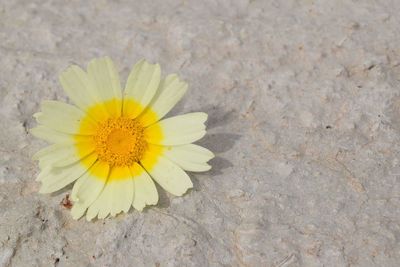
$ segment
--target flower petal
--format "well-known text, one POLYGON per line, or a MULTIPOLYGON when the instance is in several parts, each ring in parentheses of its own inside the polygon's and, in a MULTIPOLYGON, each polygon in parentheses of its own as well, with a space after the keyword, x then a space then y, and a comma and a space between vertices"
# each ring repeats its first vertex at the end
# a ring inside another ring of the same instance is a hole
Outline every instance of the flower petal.
POLYGON ((74 164, 63 167, 57 168, 52 168, 47 171, 47 175, 41 178, 42 184, 41 188, 39 192, 42 193, 51 193, 57 191, 61 189, 67 185, 73 182, 84 174, 88 169, 86 166, 88 165, 91 166, 97 159, 97 155, 92 154, 87 157, 84 160, 87 165, 86 165, 79 163, 74 164))
POLYGON ((68 96, 77 106, 83 110, 85 110, 89 107, 98 102, 96 98, 95 89, 93 85, 86 72, 76 65, 72 65, 59 75, 60 82, 64 90, 68 96))
POLYGON ((134 177, 133 181, 134 183, 134 197, 132 205, 136 210, 142 211, 146 205, 156 205, 158 201, 158 193, 154 183, 146 171, 139 169, 143 169, 139 164, 135 163, 135 165, 131 168, 131 172, 134 177), (135 173, 139 173, 139 175, 134 175, 135 173))
POLYGON ((88 209, 86 218, 89 220, 93 219, 97 215, 99 219, 103 219, 109 215, 114 216, 122 211, 126 213, 128 212, 134 197, 134 187, 133 182, 130 171, 128 167, 113 167, 110 172, 109 177, 103 190, 99 196, 88 209))
POLYGON ((70 105, 57 101, 43 101, 42 104, 42 112, 34 114, 34 117, 36 117, 37 122, 42 124, 54 130, 66 133, 75 134, 79 132, 79 134, 90 135, 94 133, 96 129, 96 123, 89 118, 85 119, 85 114, 79 109, 74 106, 70 105))
POLYGON ((194 187, 188 175, 178 166, 165 157, 160 156, 157 162, 154 166, 147 168, 145 164, 143 166, 150 174, 153 179, 162 187, 167 191, 174 195, 179 196, 183 195, 188 189, 194 187))
POLYGON ((44 157, 51 157, 52 153, 61 149, 70 147, 72 145, 69 143, 61 143, 57 144, 53 144, 46 147, 36 152, 32 157, 33 160, 39 160, 44 157))
POLYGON ((97 198, 89 207, 86 213, 86 219, 89 221, 98 216, 99 219, 104 218, 110 213, 111 209, 111 201, 114 187, 113 186, 114 183, 107 183, 104 187, 100 194, 97 198))
POLYGON ((74 163, 89 155, 94 151, 94 147, 83 151, 79 153, 76 148, 74 144, 54 144, 49 147, 52 148, 51 152, 45 154, 41 156, 37 156, 39 161, 39 166, 42 170, 47 167, 61 167, 69 165, 74 163))
POLYGON ((140 117, 143 119, 141 120, 147 123, 142 126, 147 126, 163 118, 176 104, 183 96, 187 92, 188 84, 185 82, 180 80, 176 74, 171 74, 166 77, 161 83, 159 89, 149 105, 140 117), (154 111, 157 116, 152 115, 154 111))
MULTIPOLYGON (((112 100, 118 100, 122 99, 122 95, 120 82, 118 73, 113 63, 109 57, 107 57, 94 59, 88 63, 88 75, 92 82, 96 90, 97 96, 97 100, 101 102, 112 100)), ((121 104, 117 105, 112 105, 106 106, 108 112, 111 117, 117 117, 121 115, 121 104)))
POLYGON ((30 131, 33 135, 50 143, 73 143, 74 141, 73 135, 56 131, 52 129, 42 125, 37 126, 37 127, 30 129, 30 131))
POLYGON ((180 145, 187 144, 191 143, 200 139, 206 134, 204 122, 207 120, 207 113, 197 112, 195 113, 190 113, 169 118, 156 123, 152 125, 145 129, 145 134, 147 142, 154 144, 165 145, 180 145), (162 138, 159 137, 160 129, 161 127, 162 138))
POLYGON ((72 189, 71 198, 74 202, 71 212, 74 219, 78 219, 84 214, 86 210, 96 199, 99 195, 103 189, 105 184, 106 179, 99 179, 93 174, 97 173, 101 173, 107 178, 109 173, 109 165, 101 161, 97 161, 83 176, 79 178, 72 189))
POLYGON ((135 118, 139 115, 150 102, 155 94, 158 88, 160 82, 161 70, 159 64, 151 64, 144 60, 141 60, 134 66, 128 78, 124 93, 124 101, 126 102, 123 106, 123 114, 128 117, 135 118), (133 100, 139 105, 132 105, 128 103, 133 100))
POLYGON ((164 152, 164 155, 183 169, 187 171, 199 172, 208 171, 212 167, 206 162, 214 157, 214 154, 209 150, 203 147, 193 144, 186 145, 167 147, 164 152))

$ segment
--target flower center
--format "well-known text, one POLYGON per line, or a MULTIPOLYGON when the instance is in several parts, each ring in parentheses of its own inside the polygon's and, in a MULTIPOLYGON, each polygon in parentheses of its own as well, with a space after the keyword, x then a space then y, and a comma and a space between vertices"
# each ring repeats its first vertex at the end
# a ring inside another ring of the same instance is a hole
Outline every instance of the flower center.
POLYGON ((94 136, 95 146, 95 150, 97 153, 100 160, 106 162, 112 166, 131 166, 134 162, 138 162, 141 158, 147 146, 147 143, 144 138, 144 130, 141 124, 136 120, 123 117, 111 118, 103 123, 99 124, 96 134, 94 136))

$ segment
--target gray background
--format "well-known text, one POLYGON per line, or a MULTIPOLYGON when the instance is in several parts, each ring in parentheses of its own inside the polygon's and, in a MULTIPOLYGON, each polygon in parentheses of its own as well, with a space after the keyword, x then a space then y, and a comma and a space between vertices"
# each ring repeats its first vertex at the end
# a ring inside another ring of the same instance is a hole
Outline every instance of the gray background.
POLYGON ((303 266, 398 266, 400 262, 399 190, 400 72, 400 2, 395 0, 343 1, 260 1, 2 1, 0 9, 0 266, 303 266), (91 58, 108 55, 115 61, 124 83, 132 65, 141 58, 160 63, 164 74, 176 72, 190 84, 190 90, 172 114, 201 110, 209 114, 209 134, 199 143, 216 152, 212 170, 203 174, 191 174, 195 188, 180 199, 160 190, 160 204, 141 213, 132 210, 129 214, 95 222, 73 221, 68 210, 59 204, 69 190, 50 195, 38 195, 39 184, 34 180, 39 168, 30 156, 46 144, 29 135, 27 130, 35 125, 31 115, 38 111, 40 101, 47 99, 67 100, 58 82, 58 74, 73 62, 84 67, 91 58))

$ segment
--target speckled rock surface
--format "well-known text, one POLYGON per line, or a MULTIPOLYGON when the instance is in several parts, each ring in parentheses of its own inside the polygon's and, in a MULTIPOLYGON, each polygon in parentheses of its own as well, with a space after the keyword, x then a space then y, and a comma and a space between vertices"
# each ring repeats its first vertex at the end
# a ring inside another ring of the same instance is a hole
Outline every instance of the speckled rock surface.
POLYGON ((400 266, 400 163, 399 159, 400 107, 400 49, 400 2, 395 0, 337 1, 271 1, 124 1, 0 1, 0 3, 0 248, 0 266, 291 266, 400 266), (67 100, 58 82, 58 74, 73 62, 84 67, 91 58, 105 55, 112 57, 118 67, 124 82, 133 63, 143 57, 161 64, 164 73, 177 72, 190 84, 190 91, 171 114, 202 110, 209 114, 209 135, 199 143, 216 152, 212 170, 203 174, 191 174, 195 188, 180 199, 159 190, 161 201, 158 206, 108 219, 89 223, 84 220, 72 221, 68 209, 59 204, 70 189, 51 195, 38 195, 39 184, 34 180, 39 168, 30 158, 44 143, 32 137, 27 130, 35 125, 32 116, 43 99, 67 100))

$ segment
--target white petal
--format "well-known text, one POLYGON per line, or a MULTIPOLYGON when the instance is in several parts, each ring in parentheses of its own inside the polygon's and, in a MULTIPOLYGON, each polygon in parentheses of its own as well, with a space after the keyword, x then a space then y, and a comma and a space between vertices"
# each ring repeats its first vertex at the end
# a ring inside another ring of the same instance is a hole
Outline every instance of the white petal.
POLYGON ((96 199, 99 195, 103 189, 105 184, 106 179, 100 177, 96 177, 93 173, 102 173, 106 177, 108 177, 109 168, 108 164, 104 163, 98 160, 91 168, 88 172, 87 172, 80 178, 77 181, 74 185, 71 195, 71 198, 74 202, 71 212, 73 218, 78 219, 84 214, 86 210, 96 199))
POLYGON ((207 149, 197 145, 193 144, 186 145, 166 147, 164 151, 164 155, 183 169, 188 171, 199 172, 206 171, 212 168, 207 162, 214 157, 213 153, 207 149))
POLYGON ((191 143, 200 139, 206 134, 204 122, 207 120, 207 113, 197 112, 195 113, 190 113, 169 118, 156 123, 152 125, 145 129, 146 140, 150 143, 154 144, 167 145, 180 145, 187 144, 191 143), (163 138, 159 139, 159 127, 161 127, 163 138))
POLYGON ((132 170, 131 173, 140 173, 138 176, 134 176, 133 180, 134 184, 134 197, 132 205, 136 210, 142 211, 146 205, 156 205, 158 201, 158 193, 154 183, 146 171, 142 169, 141 165, 135 164, 134 168, 139 168, 143 170, 139 171, 132 170))
POLYGON ((124 93, 124 100, 128 101, 132 100, 141 105, 124 105, 123 110, 124 115, 134 118, 137 117, 150 102, 155 94, 158 88, 160 82, 161 70, 159 64, 151 64, 144 60, 141 60, 134 66, 128 78, 124 93))
POLYGON ((93 83, 90 80, 86 72, 76 65, 72 65, 63 72, 61 73, 60 78, 60 82, 69 98, 79 107, 83 110, 85 110, 89 107, 93 105, 97 102, 96 95, 94 91, 93 83))
POLYGON ((166 158, 160 156, 157 162, 154 166, 150 167, 143 166, 150 174, 153 179, 162 187, 167 191, 174 195, 179 196, 183 195, 188 189, 194 187, 188 175, 177 165, 166 158))
MULTIPOLYGON (((88 74, 92 82, 94 87, 97 94, 97 100, 102 102, 110 100, 121 100, 122 96, 121 87, 118 73, 113 63, 110 58, 106 57, 102 58, 94 59, 88 63, 88 74)), ((121 105, 111 105, 107 106, 107 110, 110 115, 116 117, 121 115, 121 105)))
POLYGON ((38 138, 42 139, 51 143, 73 143, 74 141, 73 135, 56 131, 45 126, 41 125, 31 129, 30 130, 31 133, 38 138))
POLYGON ((111 169, 109 177, 105 186, 103 190, 99 196, 89 208, 87 214, 87 220, 91 220, 97 215, 99 219, 103 219, 109 215, 114 216, 122 211, 126 213, 128 212, 134 197, 134 187, 133 182, 130 171, 128 167, 115 167, 111 169))
POLYGON ((94 134, 96 125, 91 119, 84 120, 87 127, 81 127, 81 123, 86 114, 79 109, 71 105, 57 101, 43 101, 42 104, 42 112, 35 114, 36 120, 47 127, 58 131, 66 133, 75 134, 79 132, 79 134, 94 134))
POLYGON ((183 96, 186 93, 188 86, 186 82, 180 80, 176 74, 169 75, 162 81, 156 94, 149 105, 149 107, 145 110, 141 116, 146 123, 145 127, 163 118, 176 104, 183 96), (153 112, 158 116, 152 116, 151 112, 153 112))
MULTIPOLYGON (((88 167, 80 163, 76 163, 68 166, 57 168, 51 168, 47 175, 42 178, 42 186, 39 192, 42 193, 51 193, 57 191, 61 189, 67 185, 73 182, 84 174, 88 169, 88 167)), ((92 154, 86 158, 85 162, 90 166, 96 161, 98 155, 92 154)))

